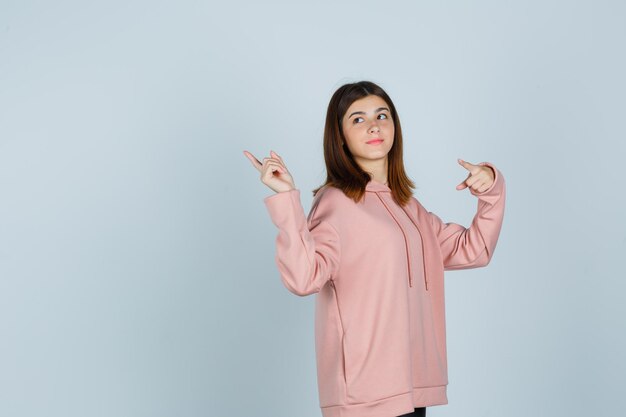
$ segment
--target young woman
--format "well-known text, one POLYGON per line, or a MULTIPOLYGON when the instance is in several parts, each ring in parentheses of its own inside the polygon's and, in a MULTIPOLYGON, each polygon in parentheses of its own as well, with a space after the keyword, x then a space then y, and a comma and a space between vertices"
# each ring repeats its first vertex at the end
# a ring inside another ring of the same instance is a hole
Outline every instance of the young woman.
POLYGON ((399 119, 393 102, 383 89, 369 81, 343 85, 333 95, 328 106, 324 136, 324 153, 327 175, 325 183, 313 191, 313 206, 306 218, 300 199, 300 193, 283 159, 273 151, 260 161, 249 152, 243 152, 258 171, 262 182, 277 193, 263 199, 272 221, 278 228, 275 259, 283 284, 299 297, 316 293, 315 332, 319 403, 324 417, 375 417, 424 416, 426 407, 448 403, 446 390, 448 382, 444 298, 444 271, 486 266, 492 258, 502 225, 505 203, 505 183, 501 172, 488 162, 473 164, 459 159, 459 164, 468 171, 467 178, 457 186, 456 190, 468 189, 478 199, 477 212, 469 228, 451 222, 445 223, 435 214, 426 210, 412 194, 414 184, 405 173, 402 154, 403 141, 399 119))

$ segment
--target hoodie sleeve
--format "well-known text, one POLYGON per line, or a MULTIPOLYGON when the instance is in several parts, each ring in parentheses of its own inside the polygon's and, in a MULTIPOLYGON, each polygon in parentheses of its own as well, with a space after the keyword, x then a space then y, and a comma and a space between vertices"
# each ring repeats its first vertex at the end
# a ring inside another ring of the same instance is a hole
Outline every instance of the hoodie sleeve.
POLYGON ((300 296, 304 296, 319 292, 326 282, 334 277, 339 265, 340 253, 340 238, 335 228, 329 221, 330 210, 327 204, 321 204, 320 198, 314 200, 313 207, 307 219, 300 201, 300 192, 297 188, 289 191, 277 193, 265 198, 264 202, 272 220, 278 229, 275 260, 283 283, 290 292, 300 296))
POLYGON ((505 207, 505 181, 500 171, 493 164, 486 162, 482 162, 478 165, 488 166, 493 169, 495 176, 494 182, 490 188, 480 193, 470 188, 470 192, 478 198, 478 207, 470 228, 454 223, 444 223, 435 213, 429 212, 431 223, 437 236, 444 263, 444 270, 453 270, 474 268, 486 266, 490 261, 493 255, 502 225, 505 207))

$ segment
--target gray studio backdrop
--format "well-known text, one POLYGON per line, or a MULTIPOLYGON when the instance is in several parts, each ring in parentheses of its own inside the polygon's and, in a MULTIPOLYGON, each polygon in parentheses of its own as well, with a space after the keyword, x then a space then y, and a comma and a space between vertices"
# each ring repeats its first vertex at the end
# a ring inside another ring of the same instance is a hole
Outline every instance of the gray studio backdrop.
POLYGON ((506 218, 494 258, 487 268, 446 273, 449 374, 449 405, 428 408, 428 416, 614 416, 623 413, 626 366, 625 303, 626 208, 622 175, 626 145, 626 6, 621 1, 406 1, 260 2, 175 1, 4 1, 0 2, 0 416, 108 416, 125 417, 216 416, 319 417, 313 329, 314 296, 298 298, 283 287, 274 260, 276 231, 261 200, 271 194, 242 152, 245 148, 261 159, 272 149, 281 154, 294 176, 307 213, 312 199, 311 190, 323 182, 322 133, 326 106, 334 90, 346 82, 370 79, 385 88, 398 107, 405 138, 405 161, 421 203, 447 221, 470 225, 478 201, 466 190, 454 189, 467 175, 455 158, 495 163, 507 180, 506 218))

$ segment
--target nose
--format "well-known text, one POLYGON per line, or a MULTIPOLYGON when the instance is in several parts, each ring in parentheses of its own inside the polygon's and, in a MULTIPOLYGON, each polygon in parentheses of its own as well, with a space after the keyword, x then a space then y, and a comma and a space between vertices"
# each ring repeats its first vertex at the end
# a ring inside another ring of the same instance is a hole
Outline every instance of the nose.
POLYGON ((378 132, 380 130, 376 122, 375 122, 370 126, 369 131, 371 133, 378 132))

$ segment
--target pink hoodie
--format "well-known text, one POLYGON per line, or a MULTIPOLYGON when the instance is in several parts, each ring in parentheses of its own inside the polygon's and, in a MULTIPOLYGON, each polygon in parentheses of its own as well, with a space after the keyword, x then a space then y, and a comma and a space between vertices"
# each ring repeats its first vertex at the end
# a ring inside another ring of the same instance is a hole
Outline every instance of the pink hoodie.
POLYGON ((481 162, 496 172, 494 184, 482 194, 469 189, 478 199, 478 209, 469 229, 455 223, 444 223, 436 214, 427 211, 413 196, 406 208, 395 204, 388 186, 375 181, 368 182, 364 199, 357 204, 337 188, 326 186, 315 195, 308 218, 304 214, 298 189, 274 194, 263 199, 272 221, 278 228, 275 258, 282 281, 288 290, 300 297, 316 293, 315 332, 319 403, 324 417, 397 417, 419 407, 447 404, 447 362, 444 293, 444 271, 486 266, 493 256, 503 220, 505 204, 505 182, 503 176, 491 163, 481 162))

